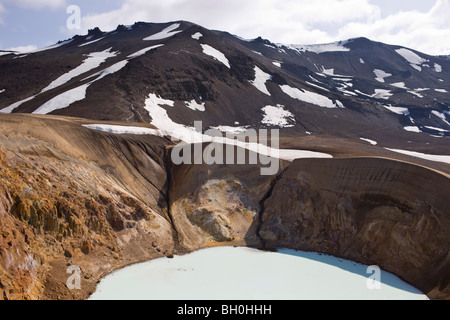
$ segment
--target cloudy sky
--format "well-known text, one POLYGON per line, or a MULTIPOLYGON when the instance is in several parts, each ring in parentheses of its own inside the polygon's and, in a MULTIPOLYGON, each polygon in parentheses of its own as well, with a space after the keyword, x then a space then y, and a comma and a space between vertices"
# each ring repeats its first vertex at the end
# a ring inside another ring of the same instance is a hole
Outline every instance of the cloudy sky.
POLYGON ((177 20, 187 20, 211 29, 222 30, 250 39, 260 36, 277 43, 296 44, 306 44, 325 43, 363 36, 376 41, 406 46, 430 54, 450 54, 450 0, 256 0, 86 0, 0 0, 0 50, 12 49, 27 50, 44 47, 77 34, 86 34, 87 30, 98 26, 104 31, 114 30, 118 24, 132 24, 137 21, 156 22, 167 22, 177 20), (66 13, 69 5, 77 5, 81 12, 80 30, 69 30, 66 23, 71 14, 66 13))

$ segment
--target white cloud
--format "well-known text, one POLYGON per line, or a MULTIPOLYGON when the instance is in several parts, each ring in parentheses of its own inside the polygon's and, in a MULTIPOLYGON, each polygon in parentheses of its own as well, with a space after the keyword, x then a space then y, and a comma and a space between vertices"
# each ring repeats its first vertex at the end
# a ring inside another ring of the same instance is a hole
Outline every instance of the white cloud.
POLYGON ((185 20, 194 22, 208 28, 227 31, 248 38, 262 36, 275 42, 300 43, 332 40, 327 32, 313 26, 317 24, 338 24, 356 20, 361 21, 370 21, 379 16, 379 7, 369 4, 368 0, 318 0, 267 0, 251 1, 235 0, 221 1, 199 0, 169 0, 163 1, 125 0, 120 9, 104 13, 85 16, 82 23, 83 31, 99 26, 102 30, 112 30, 119 24, 131 24, 137 21, 160 22, 165 22, 177 20, 185 20))
POLYGON ((67 0, 3 0, 0 4, 0 25, 4 25, 5 23, 2 16, 3 16, 9 11, 5 9, 4 4, 14 6, 21 8, 32 9, 34 10, 47 8, 54 9, 60 8, 66 6, 67 0))
POLYGON ((3 15, 6 11, 6 10, 0 2, 0 24, 3 24, 4 22, 2 18, 2 13, 3 15))
POLYGON ((371 39, 393 44, 401 45, 415 49, 430 54, 450 54, 450 44, 447 39, 450 39, 450 8, 450 0, 437 0, 434 6, 427 12, 414 11, 400 12, 389 16, 383 19, 379 19, 369 24, 354 22, 348 24, 340 28, 339 33, 340 38, 345 39, 360 36, 364 36, 371 39))
MULTIPOLYGON (((89 13, 89 5, 87 0, 79 1, 83 13, 88 13, 82 20, 82 29, 74 32, 86 34, 87 30, 97 26, 106 31, 115 29, 118 24, 131 24, 137 21, 156 22, 166 22, 178 20, 185 20, 197 23, 207 28, 227 31, 245 38, 253 38, 261 36, 274 42, 290 44, 313 44, 330 42, 363 36, 373 40, 393 44, 398 44, 430 54, 450 54, 450 0, 432 0, 425 7, 423 0, 394 1, 388 0, 261 0, 256 1, 244 0, 223 0, 219 1, 203 0, 116 0, 120 5, 118 9, 105 12, 89 13)), ((4 24, 3 19, 8 11, 13 11, 13 7, 33 9, 60 9, 72 3, 67 0, 0 0, 0 25, 4 24)), ((61 27, 66 35, 74 35, 65 27, 61 27)))
POLYGON ((24 8, 36 9, 47 8, 53 8, 51 9, 59 8, 65 6, 66 6, 66 0, 4 0, 5 3, 11 3, 17 6, 24 8))
MULTIPOLYGON (((428 12, 415 10, 398 11, 387 16, 382 16, 382 8, 375 4, 376 0, 261 0, 257 1, 233 0, 212 1, 208 0, 172 0, 158 1, 136 0, 123 0, 121 7, 116 10, 84 16, 82 22, 82 33, 97 26, 106 31, 115 29, 118 24, 131 24, 137 21, 156 22, 166 22, 180 20, 185 20, 197 23, 207 28, 227 31, 245 38, 253 38, 261 36, 275 42, 290 44, 316 44, 363 36, 378 41, 394 44, 399 44, 431 54, 450 54, 450 18, 450 0, 435 0, 435 4, 428 12)), ((20 0, 20 2, 35 2, 31 0, 20 0)))
POLYGON ((34 51, 38 49, 37 46, 33 45, 28 45, 24 46, 21 46, 4 49, 7 51, 15 51, 21 53, 28 53, 34 51))

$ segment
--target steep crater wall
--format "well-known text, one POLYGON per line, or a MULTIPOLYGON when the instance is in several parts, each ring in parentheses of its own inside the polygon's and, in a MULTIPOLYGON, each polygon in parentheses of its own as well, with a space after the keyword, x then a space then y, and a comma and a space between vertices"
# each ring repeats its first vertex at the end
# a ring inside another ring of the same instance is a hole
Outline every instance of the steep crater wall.
POLYGON ((168 215, 167 192, 167 177, 164 161, 166 140, 157 137, 145 136, 121 136, 93 131, 69 121, 17 115, 4 115, 1 120, 0 133, 0 299, 20 300, 25 299, 84 299, 94 290, 97 280, 109 273, 126 265, 174 254, 173 229, 168 215), (80 268, 82 275, 81 290, 69 290, 66 284, 68 277, 67 268, 72 265, 80 268))
POLYGON ((268 247, 282 247, 324 253, 370 265, 376 265, 399 276, 435 299, 450 298, 450 258, 449 254, 450 242, 450 217, 447 194, 450 189, 450 180, 443 175, 418 166, 384 159, 307 159, 295 161, 277 182, 270 197, 265 203, 260 234, 268 247))
POLYGON ((435 299, 450 299, 449 284, 450 223, 447 194, 450 187, 449 176, 419 166, 391 160, 374 158, 340 159, 305 159, 292 162, 281 161, 277 175, 261 176, 261 165, 173 165, 168 140, 149 136, 122 136, 86 129, 74 120, 18 115, 2 115, 0 136, 0 299, 85 299, 103 276, 127 265, 160 257, 186 253, 206 247, 227 245, 248 246, 268 249, 280 247, 325 253, 367 264, 376 264, 386 270, 394 273, 435 299), (83 272, 83 291, 71 291, 66 288, 67 265, 79 265, 83 272))
POLYGON ((399 276, 435 299, 449 299, 450 259, 449 253, 450 243, 450 218, 447 195, 450 188, 450 181, 446 175, 423 167, 403 162, 380 158, 355 158, 351 159, 301 159, 291 163, 283 162, 277 175, 266 177, 260 177, 258 166, 230 166, 184 165, 171 167, 170 209, 180 245, 191 251, 207 246, 220 245, 246 245, 266 249, 287 248, 328 254, 369 265, 376 265, 399 276))

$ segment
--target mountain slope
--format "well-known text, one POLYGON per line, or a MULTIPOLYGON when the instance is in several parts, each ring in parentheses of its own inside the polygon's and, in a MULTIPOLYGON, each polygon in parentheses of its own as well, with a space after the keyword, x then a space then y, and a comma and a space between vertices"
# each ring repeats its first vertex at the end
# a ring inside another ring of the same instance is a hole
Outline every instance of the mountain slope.
POLYGON ((203 121, 204 128, 226 126, 249 126, 253 128, 277 126, 269 121, 264 122, 266 106, 282 109, 291 115, 282 129, 299 135, 314 134, 330 134, 358 138, 362 132, 374 132, 373 140, 380 139, 380 130, 392 140, 422 140, 420 136, 408 132, 425 132, 425 141, 441 144, 435 137, 448 136, 450 128, 449 120, 450 61, 439 57, 433 57, 404 48, 382 44, 361 38, 334 44, 310 46, 288 46, 274 44, 260 38, 246 41, 227 33, 208 30, 188 22, 175 22, 166 24, 154 24, 138 23, 129 27, 120 26, 115 32, 104 33, 97 29, 93 30, 86 36, 77 36, 55 48, 23 56, 5 55, 0 57, 0 67, 5 76, 0 81, 1 94, 0 107, 5 112, 20 112, 72 116, 100 120, 112 120, 150 123, 158 110, 148 110, 148 105, 156 102, 150 95, 159 96, 172 104, 173 108, 163 107, 171 121, 192 127, 194 121, 203 121))

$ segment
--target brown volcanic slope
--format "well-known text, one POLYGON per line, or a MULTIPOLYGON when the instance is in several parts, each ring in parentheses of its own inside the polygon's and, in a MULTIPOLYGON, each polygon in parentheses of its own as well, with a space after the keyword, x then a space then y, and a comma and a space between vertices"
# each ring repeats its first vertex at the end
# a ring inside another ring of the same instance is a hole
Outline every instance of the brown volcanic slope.
POLYGON ((383 159, 352 159, 312 160, 296 160, 280 178, 265 205, 260 234, 268 247, 287 247, 302 250, 323 252, 363 263, 369 265, 375 264, 386 270, 395 273, 433 297, 448 297, 450 275, 449 236, 450 220, 446 195, 449 189, 449 178, 445 176, 414 165, 383 159))
POLYGON ((99 277, 127 264, 169 254, 174 250, 173 234, 167 209, 167 176, 164 162, 165 140, 149 136, 131 138, 114 136, 92 131, 68 121, 18 115, 1 117, 0 134, 0 177, 1 181, 0 202, 0 283, 1 297, 9 299, 64 298, 85 298, 87 293, 93 289, 99 277), (75 264, 83 270, 83 291, 68 291, 65 285, 67 264, 75 264))
POLYGON ((93 131, 82 127, 84 120, 51 116, 0 115, 0 297, 8 299, 86 299, 100 278, 114 270, 133 263, 174 254, 181 254, 204 247, 219 245, 245 245, 263 248, 283 247, 321 252, 380 266, 398 275, 435 299, 450 299, 448 250, 450 246, 448 201, 447 194, 450 189, 449 166, 399 155, 356 141, 324 137, 311 137, 283 143, 333 154, 337 159, 302 159, 292 163, 283 161, 278 175, 270 177, 259 176, 258 166, 190 165, 174 166, 169 159, 171 144, 169 140, 151 136, 117 135, 93 131), (81 290, 67 290, 68 265, 79 265, 83 276, 81 290))

